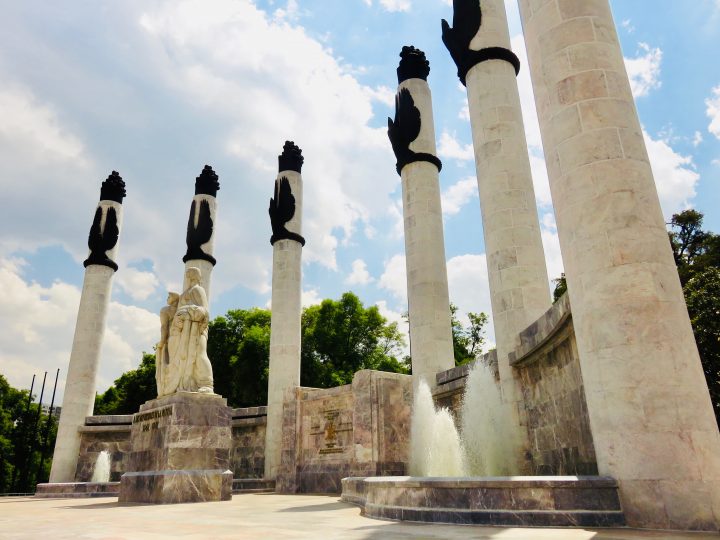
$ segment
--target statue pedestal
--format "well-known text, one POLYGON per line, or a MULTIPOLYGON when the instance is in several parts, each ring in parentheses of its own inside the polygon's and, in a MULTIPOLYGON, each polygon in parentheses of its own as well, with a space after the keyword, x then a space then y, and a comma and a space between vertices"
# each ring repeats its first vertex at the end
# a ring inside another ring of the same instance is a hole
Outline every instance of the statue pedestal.
POLYGON ((131 452, 127 457, 126 472, 121 478, 119 501, 164 504, 231 500, 233 473, 229 470, 231 439, 231 411, 225 399, 218 395, 186 392, 178 393, 146 402, 134 416, 131 431, 131 452))

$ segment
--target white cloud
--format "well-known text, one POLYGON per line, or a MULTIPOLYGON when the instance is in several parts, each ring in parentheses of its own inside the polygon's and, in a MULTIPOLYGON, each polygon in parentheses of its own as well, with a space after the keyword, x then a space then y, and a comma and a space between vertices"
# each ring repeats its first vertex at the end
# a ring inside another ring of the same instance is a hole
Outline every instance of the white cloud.
POLYGON ((552 202, 550 189, 543 149, 539 123, 528 66, 527 53, 522 35, 516 35, 511 40, 512 49, 518 56, 522 65, 527 68, 521 69, 517 79, 524 125, 527 138, 528 149, 535 196, 538 206, 551 206, 552 202))
MULTIPOLYGON (((379 4, 387 11, 392 12, 400 12, 409 11, 412 6, 411 0, 379 0, 379 4)), ((369 6, 373 4, 372 0, 364 0, 365 4, 369 6)))
POLYGON ((30 91, 17 88, 0 89, 0 111, 3 121, 0 125, 0 137, 24 140, 34 147, 40 153, 53 156, 63 160, 74 160, 83 159, 84 145, 77 137, 61 126, 57 113, 50 105, 39 102, 30 91))
POLYGON ((625 63, 630 81, 632 93, 635 98, 646 96, 650 90, 659 88, 661 85, 660 77, 662 54, 661 48, 652 48, 646 43, 642 42, 638 44, 639 49, 638 54, 635 58, 625 58, 625 63))
POLYGON ((396 92, 389 87, 382 85, 375 88, 365 87, 363 89, 365 93, 371 100, 376 101, 390 107, 394 106, 396 92))
POLYGON ((131 267, 121 269, 118 273, 116 282, 120 288, 128 294, 133 300, 140 301, 145 300, 151 296, 156 290, 159 284, 157 276, 152 272, 141 271, 131 267))
MULTIPOLYGON (((22 388, 28 387, 32 373, 39 374, 47 370, 51 375, 60 367, 57 403, 61 403, 81 292, 77 287, 58 281, 47 287, 25 280, 22 275, 22 261, 0 259, 0 287, 4 292, 4 308, 0 313, 0 323, 4 330, 0 335, 0 363, 3 373, 13 385, 22 388)), ((153 346, 159 337, 159 317, 143 309, 111 302, 108 309, 108 322, 103 342, 96 389, 102 393, 121 373, 139 365, 142 351, 152 352, 153 346)))
POLYGON ((699 131, 695 131, 692 141, 692 146, 697 147, 702 143, 704 139, 702 133, 699 131))
POLYGON ((672 214, 684 210, 690 206, 690 201, 696 194, 695 187, 700 177, 697 173, 691 156, 684 156, 674 151, 667 140, 661 139, 655 140, 643 129, 643 133, 664 216, 669 219, 672 214))
POLYGON ((706 108, 706 114, 710 120, 710 123, 707 130, 717 138, 720 139, 720 86, 712 88, 712 96, 705 100, 706 108))
POLYGON ((0 83, 0 116, 4 119, 0 124, 0 188, 3 194, 3 211, 0 215, 0 255, 7 255, 18 249, 32 250, 41 245, 63 243, 67 249, 75 248, 73 254, 79 258, 86 254, 82 249, 83 240, 72 246, 64 242, 69 238, 86 238, 98 192, 96 187, 89 189, 87 177, 91 169, 85 146, 80 137, 64 126, 57 110, 53 105, 43 102, 29 89, 8 82, 0 83), (67 207, 68 200, 79 208, 87 209, 87 214, 74 210, 69 212, 67 207))
POLYGON ((447 131, 443 131, 438 144, 438 155, 443 158, 456 159, 462 161, 468 161, 474 159, 474 153, 472 144, 463 145, 459 142, 454 134, 450 135, 447 131))
POLYGON ((621 26, 630 34, 634 33, 636 28, 632 24, 630 19, 626 19, 621 22, 621 26))
POLYGON ((379 0, 381 5, 388 11, 392 12, 403 11, 409 11, 411 7, 411 0, 379 0))
MULTIPOLYGON (((235 2, 228 0, 214 2, 211 9, 200 0, 166 3, 162 9, 144 14, 140 20, 149 36, 171 52, 166 59, 163 74, 176 91, 184 93, 202 110, 231 119, 234 126, 243 126, 228 133, 227 151, 261 172, 246 180, 267 183, 264 176, 272 174, 281 141, 293 133, 301 135, 296 141, 307 157, 302 176, 314 180, 305 182, 304 200, 314 202, 304 207, 304 235, 313 239, 304 250, 304 260, 317 262, 336 270, 335 249, 356 232, 358 220, 366 222, 375 214, 378 200, 388 196, 395 186, 392 156, 384 129, 368 127, 373 115, 371 101, 388 99, 388 92, 381 88, 369 89, 360 85, 320 43, 308 36, 302 27, 274 23, 248 0, 235 2), (387 176, 376 173, 386 169, 387 176)), ((239 240, 225 235, 225 247, 239 240)))
POLYGON ((395 298, 405 305, 407 305, 407 289, 406 266, 405 254, 397 254, 385 262, 384 271, 380 278, 378 283, 380 288, 385 289, 392 293, 395 298))
POLYGON ((319 304, 324 300, 317 289, 311 289, 309 290, 303 290, 301 294, 301 302, 303 309, 310 306, 319 304))
POLYGON ((409 326, 408 322, 400 311, 395 311, 389 308, 386 301, 382 300, 375 303, 381 315, 387 319, 390 323, 395 322, 399 331, 404 339, 405 345, 400 352, 400 356, 405 356, 410 354, 409 343, 409 326))
POLYGON ((494 331, 492 327, 492 318, 486 256, 485 254, 466 254, 451 258, 447 261, 448 283, 450 301, 458 307, 458 318, 465 325, 469 325, 468 312, 485 312, 489 318, 487 336, 489 341, 494 342, 494 331))
POLYGON ((478 197, 477 180, 473 177, 468 177, 458 181, 443 192, 441 196, 443 213, 448 216, 458 214, 463 206, 473 199, 478 197))
POLYGON ((551 288, 554 288, 553 280, 558 279, 564 271, 564 267, 561 254, 554 213, 550 212, 542 214, 541 225, 541 234, 545 256, 546 265, 551 288))
POLYGON ((344 282, 350 285, 365 285, 371 283, 373 279, 368 272, 366 263, 361 259, 356 259, 352 264, 352 272, 348 276, 344 282))

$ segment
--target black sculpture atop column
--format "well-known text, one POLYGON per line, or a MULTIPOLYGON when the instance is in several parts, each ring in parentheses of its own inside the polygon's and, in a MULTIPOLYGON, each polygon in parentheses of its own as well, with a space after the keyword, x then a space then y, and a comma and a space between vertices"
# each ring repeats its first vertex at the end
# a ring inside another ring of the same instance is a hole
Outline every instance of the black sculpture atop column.
POLYGON ((453 27, 450 27, 446 20, 442 18, 442 39, 458 69, 458 76, 462 84, 466 85, 466 76, 469 70, 478 63, 495 59, 507 61, 512 64, 517 75, 520 68, 520 62, 517 56, 509 49, 502 47, 489 47, 478 50, 474 50, 470 48, 471 41, 479 31, 482 21, 482 15, 479 0, 453 0, 453 27))

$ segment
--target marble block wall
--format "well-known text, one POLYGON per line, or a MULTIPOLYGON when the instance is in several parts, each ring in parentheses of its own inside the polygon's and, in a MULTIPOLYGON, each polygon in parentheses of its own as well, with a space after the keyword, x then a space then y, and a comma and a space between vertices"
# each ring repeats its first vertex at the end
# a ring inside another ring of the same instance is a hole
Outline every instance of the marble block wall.
POLYGON ((109 452, 111 461, 111 469, 110 480, 114 482, 119 481, 120 477, 125 471, 124 461, 126 455, 131 450, 130 433, 132 415, 105 415, 86 417, 84 426, 79 427, 80 439, 80 450, 74 480, 76 482, 90 482, 98 455, 103 451, 109 452))
POLYGON ((230 467, 233 472, 233 477, 237 479, 264 478, 265 454, 265 441, 267 418, 267 406, 254 407, 232 409, 232 435, 231 460, 230 467))
MULTIPOLYGON (((573 326, 569 298, 566 294, 536 321, 519 334, 518 346, 509 356, 509 361, 519 383, 520 397, 519 405, 524 411, 524 426, 527 436, 525 453, 529 471, 535 475, 594 475, 598 472, 573 326)), ((472 366, 468 364, 438 374, 433 394, 436 405, 449 408, 457 418, 460 414, 466 378, 472 366)), ((494 350, 479 360, 493 366, 498 366, 494 350)))
POLYGON ((374 476, 401 475, 405 473, 409 454, 410 417, 412 402, 412 380, 410 376, 366 370, 355 373, 352 384, 328 389, 296 388, 287 391, 283 411, 283 436, 280 467, 277 478, 276 491, 283 493, 341 493, 341 478, 351 476, 374 476))

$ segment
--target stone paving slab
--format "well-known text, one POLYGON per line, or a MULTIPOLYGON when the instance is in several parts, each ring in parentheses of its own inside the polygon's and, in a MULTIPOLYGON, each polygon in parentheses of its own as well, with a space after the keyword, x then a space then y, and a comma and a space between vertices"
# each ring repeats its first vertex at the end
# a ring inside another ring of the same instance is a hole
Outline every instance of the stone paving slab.
POLYGON ((34 539, 127 540, 156 540, 170 538, 185 540, 231 539, 235 540, 334 539, 367 540, 419 539, 558 540, 633 540, 640 539, 691 540, 718 539, 716 534, 687 534, 659 531, 638 531, 626 529, 536 529, 437 525, 380 521, 362 517, 358 508, 340 501, 336 496, 255 494, 234 495, 232 501, 224 502, 166 505, 119 504, 116 499, 38 499, 28 497, 0 498, 0 540, 34 539))

